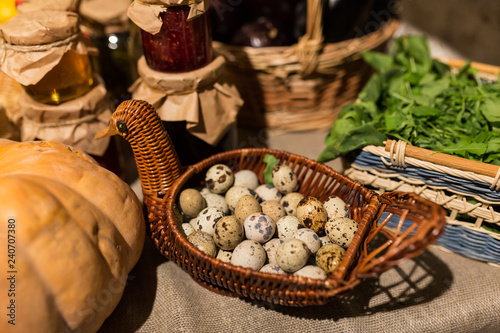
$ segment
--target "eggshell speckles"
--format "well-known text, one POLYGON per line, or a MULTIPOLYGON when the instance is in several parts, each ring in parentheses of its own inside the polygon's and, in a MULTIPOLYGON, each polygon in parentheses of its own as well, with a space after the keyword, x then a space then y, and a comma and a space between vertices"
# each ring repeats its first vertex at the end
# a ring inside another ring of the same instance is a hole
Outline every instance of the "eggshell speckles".
POLYGON ((350 218, 351 216, 349 209, 346 203, 339 197, 333 195, 328 198, 327 198, 323 204, 324 207, 327 213, 328 219, 331 219, 339 217, 346 217, 350 218))
POLYGON ((205 200, 198 190, 189 188, 182 191, 179 197, 179 204, 182 211, 187 217, 192 218, 197 216, 207 205, 205 200))
POLYGON ((232 253, 232 251, 227 251, 220 249, 217 254, 216 258, 222 261, 227 263, 231 263, 232 253))
POLYGON ((258 196, 262 201, 273 200, 280 201, 282 197, 282 195, 277 188, 274 187, 266 184, 262 184, 264 185, 259 185, 255 190, 258 196))
POLYGON ((327 275, 324 270, 316 266, 311 265, 307 265, 295 272, 294 275, 297 275, 309 278, 325 280, 327 277, 327 275))
POLYGON ((281 269, 278 265, 274 264, 265 264, 260 270, 260 272, 270 273, 279 274, 286 274, 286 272, 281 269))
POLYGON ((212 257, 215 257, 217 253, 217 249, 215 244, 211 236, 208 234, 202 231, 195 231, 186 238, 190 242, 197 248, 208 255, 212 257))
POLYGON ((271 217, 275 222, 286 215, 286 214, 283 207, 278 201, 272 200, 267 200, 269 201, 265 201, 260 204, 263 213, 271 217))
POLYGON ((332 244, 333 243, 329 237, 330 236, 326 235, 321 237, 320 236, 321 246, 323 246, 328 244, 332 244))
POLYGON ((216 164, 209 168, 209 169, 206 173, 205 178, 205 182, 207 187, 212 193, 216 193, 218 194, 226 192, 232 185, 234 180, 234 176, 232 171, 228 166, 221 164, 216 164))
POLYGON ((207 208, 215 208, 221 211, 225 214, 229 214, 229 208, 224 197, 224 196, 217 194, 213 193, 209 193, 202 191, 201 192, 202 196, 204 197, 207 204, 207 208))
POLYGON ((276 257, 275 259, 277 249, 283 242, 282 240, 274 238, 266 242, 263 246, 266 251, 267 255, 267 262, 271 264, 276 264, 276 257))
POLYGON ((302 241, 298 239, 291 239, 283 242, 278 248, 276 252, 276 262, 278 266, 287 272, 294 272, 298 270, 303 267, 306 263, 310 254, 310 252, 306 244, 302 241))
POLYGON ((246 195, 251 195, 257 198, 257 195, 254 190, 247 188, 239 186, 233 186, 227 191, 225 195, 225 199, 231 212, 235 211, 236 204, 237 204, 240 198, 246 195))
POLYGON ((316 253, 319 249, 321 246, 321 242, 317 234, 313 231, 310 229, 304 228, 296 231, 292 238, 294 238, 302 240, 308 247, 311 253, 316 253))
POLYGON ((316 254, 316 265, 322 269, 329 275, 335 268, 339 266, 346 251, 341 247, 335 244, 328 244, 321 247, 316 254))
POLYGON ((286 165, 278 164, 273 167, 272 174, 272 179, 274 187, 278 189, 282 193, 288 193, 295 192, 298 188, 298 181, 297 177, 291 168, 286 165))
POLYGON ((282 198, 280 202, 284 208, 287 215, 294 216, 296 216, 296 211, 298 203, 305 197, 301 194, 297 192, 292 192, 287 194, 282 198))
POLYGON ((301 224, 307 228, 311 229, 319 235, 323 235, 326 222, 327 222, 327 214, 325 209, 320 201, 314 197, 306 197, 300 201, 297 207, 297 216, 301 224))
POLYGON ((344 217, 338 217, 340 218, 329 219, 326 224, 325 229, 326 233, 332 242, 346 249, 348 248, 351 243, 358 228, 358 223, 350 218, 344 217))
POLYGON ((250 195, 243 195, 238 201, 235 208, 234 214, 238 221, 242 224, 249 215, 253 213, 258 213, 263 211, 258 201, 254 196, 250 195))
POLYGON ((292 239, 295 233, 301 226, 300 222, 296 216, 285 216, 280 219, 276 222, 277 228, 277 233, 279 238, 283 240, 292 239))
POLYGON ((272 218, 262 213, 253 213, 246 218, 244 222, 244 226, 245 234, 247 239, 256 241, 262 243, 266 242, 272 238, 275 232, 276 225, 272 218))
POLYGON ((224 213, 215 208, 206 208, 200 212, 196 219, 196 225, 195 230, 203 231, 207 233, 211 236, 213 236, 215 226, 218 220, 224 216, 224 213))
POLYGON ((260 270, 265 263, 266 259, 266 252, 261 244, 255 241, 251 240, 244 240, 234 249, 231 260, 231 264, 248 268, 255 270, 260 270))
POLYGON ((182 229, 184 232, 185 236, 189 236, 192 233, 196 231, 190 223, 182 223, 182 229))
POLYGON ((248 188, 255 190, 259 185, 259 181, 257 176, 253 171, 249 170, 241 170, 235 173, 234 174, 234 182, 233 186, 240 186, 248 188))
POLYGON ((213 238, 216 245, 220 248, 224 250, 232 250, 242 241, 244 237, 244 233, 242 224, 233 216, 224 216, 218 220, 215 226, 213 238))

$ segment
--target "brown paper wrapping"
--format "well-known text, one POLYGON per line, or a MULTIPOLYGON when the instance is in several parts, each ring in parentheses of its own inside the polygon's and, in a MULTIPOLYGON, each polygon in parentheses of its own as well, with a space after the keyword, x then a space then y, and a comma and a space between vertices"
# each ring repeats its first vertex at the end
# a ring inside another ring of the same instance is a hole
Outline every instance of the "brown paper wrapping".
POLYGON ((129 18, 139 27, 143 30, 148 32, 153 35, 158 33, 162 26, 163 22, 159 14, 164 11, 167 7, 183 5, 189 5, 191 9, 187 20, 191 20, 207 12, 210 6, 210 0, 135 0, 130 6, 127 13, 129 18))
POLYGON ((0 72, 0 138, 4 138, 18 141, 20 138, 19 125, 20 127, 20 118, 19 97, 23 89, 20 84, 2 72, 0 72))
POLYGON ((219 55, 208 65, 200 69, 185 73, 174 74, 155 71, 148 66, 143 56, 138 62, 138 69, 140 77, 130 88, 133 98, 147 101, 155 107, 162 120, 167 121, 186 121, 186 128, 191 134, 212 145, 217 145, 220 140, 235 123, 237 114, 243 103, 235 86, 227 82, 224 70, 225 59, 219 55))
POLYGON ((94 140, 95 134, 103 128, 107 127, 112 113, 110 109, 110 104, 106 94, 106 89, 100 78, 96 77, 96 81, 100 83, 83 96, 67 102, 57 105, 49 105, 36 102, 24 92, 22 93, 19 101, 22 115, 21 138, 22 141, 31 141, 36 139, 41 140, 58 142, 73 146, 95 156, 102 156, 105 152, 110 142, 109 138, 98 140, 94 140))
POLYGON ((13 79, 25 86, 35 84, 41 80, 45 75, 59 63, 65 52, 69 50, 82 54, 87 54, 90 49, 90 41, 79 33, 77 25, 78 20, 74 13, 51 11, 38 11, 19 14, 0 28, 0 36, 3 42, 0 48, 0 69, 13 79))

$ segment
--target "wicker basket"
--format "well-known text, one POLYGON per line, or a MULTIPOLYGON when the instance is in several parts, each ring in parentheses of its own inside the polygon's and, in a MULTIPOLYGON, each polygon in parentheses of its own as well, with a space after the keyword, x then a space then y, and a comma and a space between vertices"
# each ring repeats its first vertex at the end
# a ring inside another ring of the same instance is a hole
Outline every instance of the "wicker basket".
POLYGON ((246 126, 272 129, 278 131, 285 131, 315 129, 324 129, 330 127, 342 107, 353 101, 372 73, 371 67, 362 60, 361 53, 367 50, 375 50, 382 51, 398 26, 398 21, 393 19, 376 31, 361 37, 334 43, 323 44, 322 27, 322 1, 308 1, 307 31, 297 44, 287 47, 269 47, 257 48, 228 45, 214 41, 214 50, 226 58, 229 78, 237 87, 245 103, 239 114, 239 123, 246 126))
POLYGON ((414 194, 397 192, 380 195, 324 165, 303 157, 286 152, 266 149, 243 149, 218 154, 189 167, 183 173, 173 147, 154 109, 144 101, 124 101, 114 113, 108 131, 105 135, 120 134, 130 142, 135 155, 147 210, 151 236, 159 250, 168 258, 175 262, 206 288, 227 295, 242 296, 274 303, 295 306, 322 304, 344 291, 354 287, 365 277, 373 277, 407 259, 419 254, 440 235, 445 225, 445 212, 441 207, 414 194), (290 166, 297 175, 300 183, 299 192, 306 196, 314 196, 323 201, 330 195, 337 195, 348 203, 352 215, 360 226, 339 267, 324 280, 311 279, 299 276, 264 273, 226 263, 205 254, 190 243, 183 233, 176 207, 179 195, 184 188, 198 188, 204 185, 205 172, 214 164, 221 163, 228 165, 233 171, 248 169, 254 171, 263 181, 263 171, 266 165, 263 161, 265 154, 272 154, 282 163, 290 166), (408 224, 410 229, 390 231, 384 228, 385 224, 395 220, 399 221, 399 225, 408 224))
MULTIPOLYGON (((349 167, 344 171, 348 177, 376 190, 380 193, 397 190, 416 193, 425 198, 441 205, 448 211, 446 231, 436 244, 442 248, 475 259, 481 260, 494 265, 500 265, 500 234, 483 228, 484 223, 491 223, 500 226, 500 188, 499 183, 500 167, 455 157, 445 154, 437 154, 417 148, 408 146, 403 142, 395 142, 385 147, 369 146, 363 148, 360 154, 348 159, 349 167)), ((498 80, 499 67, 471 62, 471 66, 477 68, 482 79, 489 81, 498 80)), ((444 60, 453 68, 458 68, 465 64, 462 60, 444 60)), ((397 226, 389 222, 388 226, 397 226)))

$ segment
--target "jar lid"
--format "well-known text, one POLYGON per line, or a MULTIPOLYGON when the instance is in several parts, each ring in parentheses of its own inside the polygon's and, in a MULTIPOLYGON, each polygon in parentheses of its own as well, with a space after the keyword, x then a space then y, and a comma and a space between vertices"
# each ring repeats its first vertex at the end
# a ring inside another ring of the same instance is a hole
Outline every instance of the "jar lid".
POLYGON ((8 44, 28 46, 48 44, 61 41, 79 32, 79 17, 76 13, 64 11, 42 10, 40 11, 32 11, 21 13, 15 16, 5 24, 0 27, 0 35, 8 44))

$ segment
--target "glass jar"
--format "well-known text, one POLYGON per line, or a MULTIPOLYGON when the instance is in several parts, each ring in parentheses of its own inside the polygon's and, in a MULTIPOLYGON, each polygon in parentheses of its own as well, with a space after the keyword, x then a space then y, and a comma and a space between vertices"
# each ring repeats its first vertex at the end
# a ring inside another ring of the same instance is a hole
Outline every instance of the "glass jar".
POLYGON ((208 13, 202 14, 189 21, 187 20, 191 9, 186 5, 181 6, 173 6, 167 7, 160 15, 163 22, 160 32, 154 35, 146 31, 141 29, 141 33, 144 55, 149 66, 156 71, 173 73, 186 72, 200 68, 206 65, 212 61, 212 36, 208 13))

